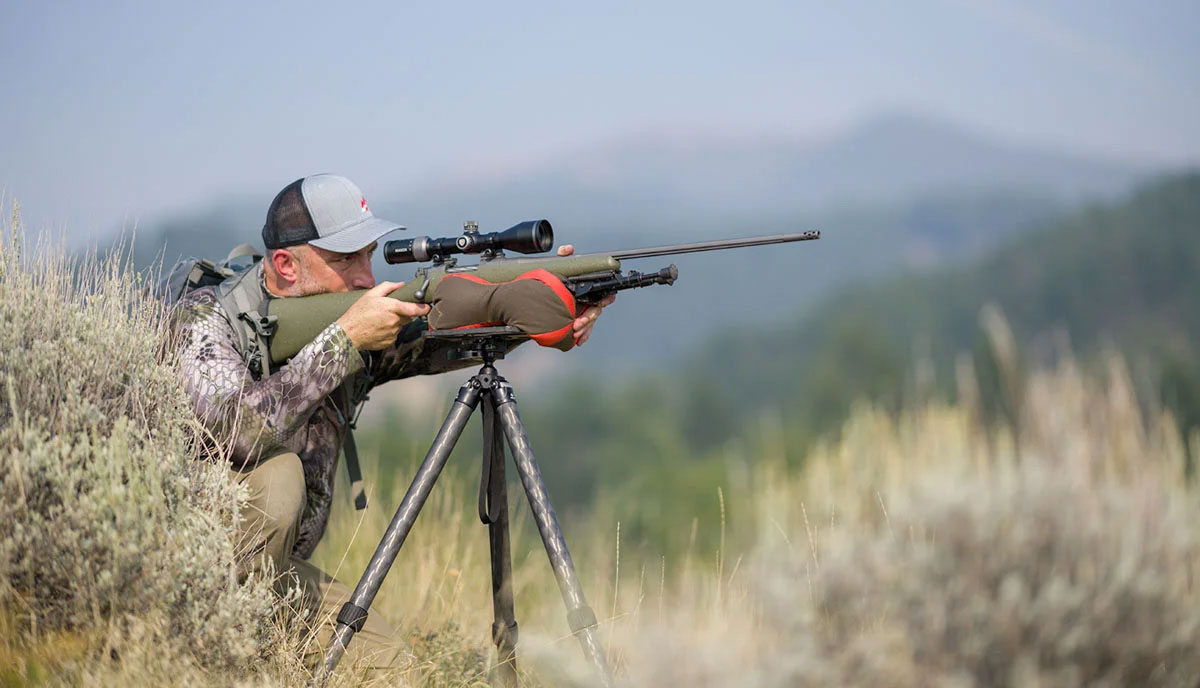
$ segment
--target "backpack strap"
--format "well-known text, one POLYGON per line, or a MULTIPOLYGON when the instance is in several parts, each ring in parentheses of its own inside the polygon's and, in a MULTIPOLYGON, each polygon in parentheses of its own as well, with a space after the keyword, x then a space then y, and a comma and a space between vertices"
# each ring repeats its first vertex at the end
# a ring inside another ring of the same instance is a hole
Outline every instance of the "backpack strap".
MULTIPOLYGON (((247 243, 232 250, 222 267, 227 268, 236 260, 251 255, 253 262, 251 267, 235 273, 217 286, 216 293, 218 300, 230 318, 238 337, 239 350, 256 381, 267 377, 270 373, 269 339, 277 330, 277 315, 263 315, 267 300, 260 285, 262 271, 261 256, 247 243)), ((332 407, 346 427, 343 451, 355 507, 359 510, 365 509, 367 505, 360 462, 353 432, 359 410, 370 386, 369 379, 360 388, 354 380, 348 380, 342 389, 352 418, 345 419, 335 403, 332 407)))
POLYGON ((238 337, 239 349, 254 378, 261 379, 270 374, 269 345, 268 341, 276 329, 276 316, 264 314, 266 300, 260 284, 261 266, 256 266, 244 270, 223 281, 217 288, 216 293, 218 300, 230 318, 238 337))
POLYGON ((338 390, 343 404, 333 403, 331 399, 326 402, 337 419, 346 429, 343 439, 342 451, 350 484, 351 494, 356 510, 366 509, 367 503, 359 458, 353 432, 373 379, 368 375, 350 377, 338 390), (342 412, 343 405, 349 417, 342 412))

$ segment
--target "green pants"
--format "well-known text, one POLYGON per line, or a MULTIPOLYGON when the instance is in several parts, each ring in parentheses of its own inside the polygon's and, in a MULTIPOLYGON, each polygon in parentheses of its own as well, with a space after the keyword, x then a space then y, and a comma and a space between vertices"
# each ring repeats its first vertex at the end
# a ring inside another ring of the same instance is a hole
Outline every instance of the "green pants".
MULTIPOLYGON (((262 571, 270 565, 277 574, 277 585, 282 592, 298 584, 306 599, 318 612, 317 620, 305 646, 305 656, 318 662, 333 633, 336 616, 351 594, 351 589, 306 561, 292 555, 306 501, 305 483, 301 461, 295 453, 286 453, 266 459, 247 469, 233 471, 234 480, 249 486, 249 499, 242 511, 238 526, 239 551, 248 551, 252 554, 243 564, 243 573, 262 571)), ((409 657, 393 628, 377 612, 371 611, 362 629, 355 636, 342 663, 374 669, 398 668, 407 664, 409 657)))

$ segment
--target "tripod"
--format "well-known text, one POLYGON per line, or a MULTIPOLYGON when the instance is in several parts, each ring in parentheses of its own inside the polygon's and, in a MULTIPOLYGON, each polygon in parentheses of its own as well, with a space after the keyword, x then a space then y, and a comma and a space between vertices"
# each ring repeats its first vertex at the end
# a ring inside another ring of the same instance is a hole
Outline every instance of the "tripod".
POLYGON ((517 634, 512 586, 507 490, 505 475, 505 439, 510 450, 567 609, 567 622, 604 686, 612 687, 612 678, 596 634, 597 617, 587 603, 519 414, 512 386, 495 370, 494 362, 527 337, 512 327, 488 327, 475 329, 426 332, 425 337, 452 343, 447 358, 461 360, 480 360, 483 367, 463 384, 450 410, 349 601, 340 609, 334 634, 330 642, 316 683, 323 684, 341 659, 354 634, 363 628, 370 606, 472 413, 481 407, 483 424, 483 470, 479 499, 479 516, 489 529, 494 619, 491 636, 498 650, 498 677, 505 688, 517 686, 516 656, 517 634))

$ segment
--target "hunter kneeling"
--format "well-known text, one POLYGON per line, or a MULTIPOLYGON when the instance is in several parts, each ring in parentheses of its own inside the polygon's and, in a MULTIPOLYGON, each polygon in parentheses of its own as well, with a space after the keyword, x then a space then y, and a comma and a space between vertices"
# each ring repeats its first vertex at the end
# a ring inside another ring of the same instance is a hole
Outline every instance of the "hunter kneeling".
MULTIPOLYGON (((375 281, 370 260, 380 237, 402 226, 374 217, 359 189, 345 177, 317 174, 288 184, 271 203, 261 235, 267 250, 262 261, 216 285, 196 289, 180 299, 173 315, 179 344, 179 375, 197 414, 215 440, 204 454, 229 460, 234 478, 248 486, 250 497, 237 524, 240 551, 248 552, 240 574, 274 575, 280 592, 298 585, 316 616, 315 631, 305 653, 318 659, 332 634, 334 619, 351 592, 348 587, 307 562, 324 531, 329 516, 338 457, 344 445, 359 507, 364 505, 349 425, 367 391, 377 384, 414 375, 441 372, 420 336, 429 307, 386 297, 400 284, 375 281), (280 368, 271 370, 263 332, 254 326, 269 300, 363 289, 370 291, 280 368)), ((350 649, 354 663, 376 668, 397 667, 407 658, 394 629, 378 613, 371 613, 350 649)), ((575 344, 583 344, 607 300, 582 312, 573 324, 575 344)), ((569 255, 573 248, 563 245, 558 255, 569 255)))

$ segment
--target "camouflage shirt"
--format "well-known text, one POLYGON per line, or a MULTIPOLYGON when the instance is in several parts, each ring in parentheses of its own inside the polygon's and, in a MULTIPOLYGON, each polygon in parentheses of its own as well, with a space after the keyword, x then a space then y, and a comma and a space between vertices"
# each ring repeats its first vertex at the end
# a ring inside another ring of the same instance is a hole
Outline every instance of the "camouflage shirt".
POLYGON ((282 367, 255 381, 239 349, 239 339, 230 318, 219 303, 213 286, 188 293, 176 306, 173 319, 178 345, 179 376, 198 416, 211 434, 202 454, 227 457, 235 467, 242 468, 278 454, 292 452, 300 456, 305 476, 307 501, 294 554, 306 559, 316 547, 328 520, 339 453, 353 412, 353 397, 382 382, 418 374, 441 372, 458 366, 421 344, 420 331, 428 326, 422 317, 403 328, 395 346, 383 352, 359 352, 339 325, 332 323, 282 367))

